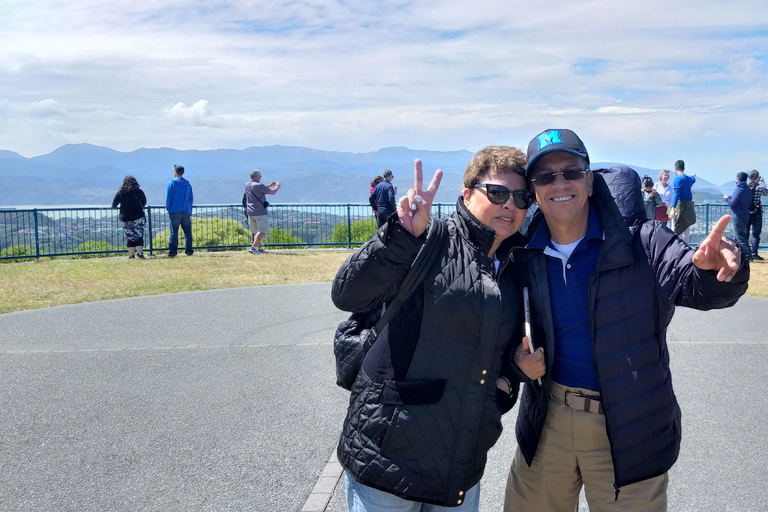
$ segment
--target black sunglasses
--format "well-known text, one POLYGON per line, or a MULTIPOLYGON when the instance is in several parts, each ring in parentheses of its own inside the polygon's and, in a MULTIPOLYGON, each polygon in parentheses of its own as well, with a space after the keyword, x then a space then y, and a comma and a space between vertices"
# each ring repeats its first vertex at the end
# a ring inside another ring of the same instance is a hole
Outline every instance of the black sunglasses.
POLYGON ((494 204, 501 205, 506 203, 511 195, 515 206, 520 209, 526 209, 530 207, 533 201, 533 196, 528 190, 518 190, 512 191, 503 185, 484 183, 482 184, 476 184, 473 188, 485 188, 487 197, 490 202, 494 204))
POLYGON ((575 181, 583 178, 587 171, 583 169, 568 169, 564 171, 552 173, 540 173, 531 178, 530 177, 530 182, 542 186, 549 185, 555 182, 558 175, 562 175, 566 181, 575 181))

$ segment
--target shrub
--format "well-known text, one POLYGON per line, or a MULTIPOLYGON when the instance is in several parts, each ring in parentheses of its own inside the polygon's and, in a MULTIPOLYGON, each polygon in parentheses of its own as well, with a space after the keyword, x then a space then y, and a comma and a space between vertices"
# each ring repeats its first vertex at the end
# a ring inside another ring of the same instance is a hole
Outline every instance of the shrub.
MULTIPOLYGON (((235 220, 216 217, 203 218, 199 217, 192 217, 192 226, 193 246, 197 247, 204 246, 223 246, 223 247, 208 249, 208 251, 221 251, 231 247, 250 245, 252 241, 252 236, 246 228, 239 222, 235 220)), ((170 231, 170 227, 160 232, 153 237, 153 250, 167 250, 170 231)), ((183 230, 179 227, 179 248, 183 249, 185 242, 183 230)))
MULTIPOLYGON (((351 223, 351 236, 353 244, 361 244, 369 240, 375 232, 377 228, 377 221, 373 218, 367 218, 362 220, 356 221, 351 223)), ((347 244, 349 237, 348 227, 346 223, 342 223, 335 226, 332 233, 331 241, 347 244)))
POLYGON ((119 256, 121 255, 120 248, 104 241, 98 241, 90 240, 79 245, 74 251, 78 253, 101 251, 119 251, 117 252, 101 252, 93 254, 83 254, 75 255, 74 258, 85 258, 100 257, 98 258, 119 256))
POLYGON ((263 243, 270 246, 270 248, 279 249, 284 249, 291 248, 295 249, 302 248, 306 248, 306 245, 279 245, 282 244, 303 244, 304 242, 300 237, 294 236, 292 231, 282 230, 276 227, 272 227, 268 235, 265 236, 263 243))
MULTIPOLYGON (((34 251, 29 247, 21 245, 14 245, 1 250, 0 251, 0 257, 19 256, 34 255, 34 251)), ((34 258, 16 258, 12 259, 4 259, 0 260, 0 263, 6 263, 25 262, 34 261, 34 258)))

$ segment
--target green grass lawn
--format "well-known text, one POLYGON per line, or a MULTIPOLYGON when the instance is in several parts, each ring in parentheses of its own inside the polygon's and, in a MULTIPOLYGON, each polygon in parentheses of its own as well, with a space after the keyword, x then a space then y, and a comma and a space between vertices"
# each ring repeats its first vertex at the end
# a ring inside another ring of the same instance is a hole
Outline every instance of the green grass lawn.
POLYGON ((130 260, 126 257, 61 260, 32 263, 9 263, 0 265, 0 313, 75 303, 178 292, 265 285, 289 284, 331 281, 340 265, 352 251, 345 250, 287 250, 255 256, 244 251, 233 253, 197 253, 192 257, 180 255, 172 259, 162 257, 130 260))

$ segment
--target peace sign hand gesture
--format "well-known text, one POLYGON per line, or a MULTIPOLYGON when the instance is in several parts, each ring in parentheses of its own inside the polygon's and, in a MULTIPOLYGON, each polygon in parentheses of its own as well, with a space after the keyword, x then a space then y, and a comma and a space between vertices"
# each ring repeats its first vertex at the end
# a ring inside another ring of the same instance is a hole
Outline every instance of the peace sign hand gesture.
POLYGON ((430 217, 431 206, 434 200, 435 195, 439 187, 443 174, 441 170, 437 170, 427 190, 422 191, 423 181, 422 164, 421 160, 417 159, 414 165, 414 188, 409 189, 406 195, 401 198, 397 207, 397 212, 400 224, 415 236, 420 236, 426 228, 430 217))
POLYGON ((737 244, 727 239, 723 236, 726 228, 730 220, 730 215, 724 215, 719 219, 710 233, 699 245, 692 259, 694 265, 703 270, 718 270, 717 277, 718 281, 722 281, 729 282, 739 270, 741 258, 741 252, 737 244))

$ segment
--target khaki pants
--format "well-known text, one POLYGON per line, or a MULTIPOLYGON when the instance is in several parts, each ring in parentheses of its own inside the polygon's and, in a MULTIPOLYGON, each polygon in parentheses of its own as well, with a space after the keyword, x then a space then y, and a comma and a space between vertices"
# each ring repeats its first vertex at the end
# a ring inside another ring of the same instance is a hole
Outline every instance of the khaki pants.
MULTIPOLYGON (((575 410, 551 397, 544 429, 532 465, 528 466, 518 447, 507 482, 504 506, 504 512, 573 512, 578 510, 578 497, 583 484, 590 512, 612 511, 653 512, 667 510, 667 474, 620 488, 619 500, 615 500, 613 465, 603 415, 594 413, 575 410)), ((589 396, 595 395, 595 391, 581 390, 589 396)), ((579 388, 565 388, 575 391, 579 388)))

